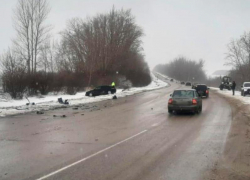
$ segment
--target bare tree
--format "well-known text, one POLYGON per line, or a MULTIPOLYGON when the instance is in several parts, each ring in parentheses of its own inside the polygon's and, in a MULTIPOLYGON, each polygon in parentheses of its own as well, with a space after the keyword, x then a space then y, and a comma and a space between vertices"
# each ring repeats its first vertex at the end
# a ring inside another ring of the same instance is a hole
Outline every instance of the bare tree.
MULTIPOLYGON (((92 78, 92 74, 97 72, 103 75, 118 71, 123 73, 123 75, 127 75, 127 72, 133 67, 129 64, 134 61, 133 64, 142 65, 143 63, 134 62, 144 60, 144 56, 140 56, 143 58, 138 58, 141 53, 141 38, 143 34, 142 29, 135 24, 135 19, 131 14, 131 10, 116 10, 113 8, 109 13, 98 15, 92 18, 89 18, 85 21, 81 19, 77 18, 70 20, 66 29, 62 33, 62 46, 67 55, 65 56, 60 55, 61 57, 62 65, 66 62, 70 64, 73 63, 74 71, 77 72, 84 72, 88 74, 90 85, 92 78)), ((149 72, 146 71, 149 77, 149 72)), ((140 69, 134 68, 138 71, 140 69)))
POLYGON ((55 70, 56 69, 55 62, 56 51, 54 42, 52 43, 51 44, 48 40, 47 42, 43 44, 40 48, 40 53, 38 66, 46 72, 52 72, 52 74, 55 70))
POLYGON ((42 44, 49 38, 49 34, 51 27, 45 24, 47 18, 50 10, 47 0, 18 0, 18 4, 14 10, 14 27, 17 33, 17 38, 13 41, 15 46, 15 50, 22 58, 22 60, 26 62, 29 75, 30 74, 36 72, 38 63, 38 56, 40 52, 42 44))
POLYGON ((241 79, 250 79, 250 33, 244 33, 239 39, 233 40, 228 44, 228 52, 226 58, 227 62, 225 63, 232 66, 234 70, 234 73, 232 74, 236 75, 237 74, 241 76, 241 79))
POLYGON ((0 59, 2 71, 3 90, 6 92, 10 93, 11 97, 15 99, 18 98, 22 98, 26 87, 25 80, 25 66, 22 66, 24 65, 19 62, 21 62, 18 58, 18 57, 14 52, 9 49, 7 52, 3 53, 0 59))

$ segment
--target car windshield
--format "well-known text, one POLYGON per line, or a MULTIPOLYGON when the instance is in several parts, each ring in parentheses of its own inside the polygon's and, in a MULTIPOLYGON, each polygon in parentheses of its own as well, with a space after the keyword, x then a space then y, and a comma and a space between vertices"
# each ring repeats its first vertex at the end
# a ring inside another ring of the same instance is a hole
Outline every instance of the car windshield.
POLYGON ((205 85, 197 85, 197 88, 195 89, 200 90, 207 90, 207 86, 205 85))
POLYGON ((245 82, 244 87, 250 87, 250 83, 246 83, 245 82))
POLYGON ((175 98, 190 98, 194 97, 194 91, 186 90, 177 90, 179 91, 174 91, 173 96, 175 98))

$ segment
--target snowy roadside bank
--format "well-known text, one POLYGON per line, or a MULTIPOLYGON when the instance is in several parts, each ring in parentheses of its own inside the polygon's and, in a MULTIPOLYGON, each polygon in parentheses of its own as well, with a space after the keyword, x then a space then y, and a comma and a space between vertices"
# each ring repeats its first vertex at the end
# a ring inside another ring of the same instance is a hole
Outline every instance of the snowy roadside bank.
POLYGON ((241 101, 242 101, 242 103, 246 104, 250 104, 250 96, 241 96, 241 92, 239 91, 235 91, 235 95, 233 97, 232 92, 233 91, 225 90, 227 89, 221 90, 218 88, 210 87, 210 89, 220 94, 222 94, 229 97, 237 99, 241 101))
MULTIPOLYGON (((224 147, 223 156, 216 161, 218 162, 212 171, 208 178, 204 177, 203 179, 210 179, 212 176, 214 180, 215 179, 221 179, 215 177, 223 177, 223 179, 232 179, 236 180, 249 179, 250 175, 249 166, 250 158, 249 154, 250 132, 250 96, 242 97, 240 91, 236 91, 234 96, 232 95, 232 91, 226 90, 221 90, 217 88, 210 87, 210 89, 218 95, 224 97, 226 101, 230 104, 232 113, 231 118, 232 118, 231 122, 231 126, 227 136, 226 142, 224 147)), ((220 124, 222 129, 224 126, 220 124)))
MULTIPOLYGON (((111 99, 113 95, 108 95, 93 97, 87 97, 85 96, 85 92, 80 92, 75 95, 48 95, 40 97, 30 97, 29 99, 30 103, 35 103, 35 105, 26 105, 26 103, 28 103, 27 99, 17 100, 10 99, 6 94, 1 94, 0 92, 0 117, 4 117, 10 115, 22 114, 35 111, 42 111, 51 110, 59 108, 64 107, 75 105, 84 104, 106 100, 110 100, 111 99), (69 101, 69 105, 65 105, 61 104, 58 103, 58 98, 62 98, 64 100, 68 99, 67 100, 69 101)), ((152 82, 148 86, 137 88, 131 88, 126 90, 118 89, 116 95, 118 98, 127 96, 142 92, 149 91, 161 88, 168 86, 168 83, 164 82, 161 80, 157 78, 152 74, 152 82)))

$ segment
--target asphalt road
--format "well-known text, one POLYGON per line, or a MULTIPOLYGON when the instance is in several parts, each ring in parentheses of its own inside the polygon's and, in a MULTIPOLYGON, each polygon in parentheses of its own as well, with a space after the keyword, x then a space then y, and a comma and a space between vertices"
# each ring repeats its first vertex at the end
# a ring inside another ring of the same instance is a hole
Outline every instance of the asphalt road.
POLYGON ((211 93, 209 99, 203 99, 203 112, 198 115, 187 114, 169 115, 167 111, 167 104, 170 92, 182 86, 173 83, 170 87, 107 101, 82 106, 75 110, 71 108, 49 111, 42 115, 30 114, 0 119, 0 179, 16 180, 26 179, 83 180, 174 180, 199 180, 207 177, 222 155, 226 139, 231 123, 231 108, 227 102, 215 94, 211 93), (66 114, 67 118, 59 117, 66 114))

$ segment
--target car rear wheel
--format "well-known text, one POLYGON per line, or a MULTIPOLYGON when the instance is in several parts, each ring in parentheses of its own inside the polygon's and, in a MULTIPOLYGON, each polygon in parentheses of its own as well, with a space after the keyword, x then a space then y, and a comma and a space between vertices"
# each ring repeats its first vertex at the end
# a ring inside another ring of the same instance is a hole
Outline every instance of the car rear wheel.
POLYGON ((200 114, 202 111, 202 106, 200 106, 197 110, 197 114, 200 114))
POLYGON ((169 108, 168 112, 169 114, 173 114, 173 110, 170 110, 169 108))
POLYGON ((111 94, 111 91, 108 91, 108 94, 111 94))
POLYGON ((94 95, 91 93, 88 95, 91 97, 94 95))

